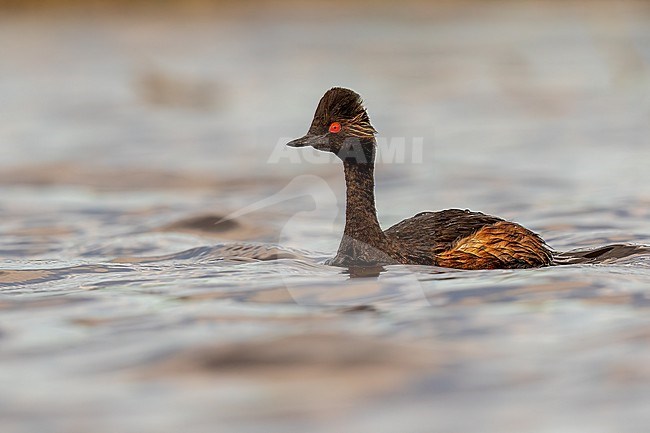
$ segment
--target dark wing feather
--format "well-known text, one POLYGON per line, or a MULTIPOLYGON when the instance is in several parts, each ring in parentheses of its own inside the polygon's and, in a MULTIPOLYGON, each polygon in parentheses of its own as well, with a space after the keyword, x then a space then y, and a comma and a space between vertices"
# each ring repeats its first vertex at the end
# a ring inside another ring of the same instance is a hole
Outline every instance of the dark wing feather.
POLYGON ((384 232, 389 239, 396 244, 404 262, 437 265, 447 267, 469 269, 511 268, 543 266, 552 264, 552 252, 538 235, 515 223, 508 222, 500 218, 466 210, 451 209, 446 211, 420 213, 391 227, 384 232))
POLYGON ((384 231, 387 237, 394 239, 403 244, 416 246, 420 245, 425 249, 427 254, 439 254, 452 248, 457 241, 475 233, 485 227, 505 220, 478 212, 472 212, 468 210, 453 209, 436 212, 423 212, 396 224, 384 231))

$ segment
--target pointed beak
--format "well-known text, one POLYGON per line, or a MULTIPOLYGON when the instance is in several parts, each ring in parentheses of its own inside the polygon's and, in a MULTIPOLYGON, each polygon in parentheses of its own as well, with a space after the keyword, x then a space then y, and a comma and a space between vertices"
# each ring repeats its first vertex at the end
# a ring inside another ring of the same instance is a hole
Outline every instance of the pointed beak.
POLYGON ((294 147, 300 147, 311 146, 316 148, 326 146, 329 144, 329 138, 325 135, 316 135, 307 133, 308 134, 300 138, 295 139, 287 143, 287 146, 294 147))

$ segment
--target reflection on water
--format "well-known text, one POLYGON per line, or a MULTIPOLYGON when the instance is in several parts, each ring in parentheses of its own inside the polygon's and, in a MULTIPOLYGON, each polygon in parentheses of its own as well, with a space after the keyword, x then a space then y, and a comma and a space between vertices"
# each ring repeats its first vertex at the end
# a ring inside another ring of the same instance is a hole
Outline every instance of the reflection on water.
POLYGON ((228 17, 189 17, 0 18, 1 95, 0 232, 0 413, 3 431, 215 431, 414 431, 504 432, 631 431, 649 424, 650 338, 650 239, 649 152, 650 12, 643 2, 592 5, 586 15, 564 4, 469 3, 454 6, 362 9, 302 8, 237 12, 228 17), (383 137, 425 138, 421 163, 384 153, 377 168, 377 202, 384 228, 425 209, 469 208, 513 219, 542 234, 559 255, 560 266, 527 270, 463 271, 421 266, 342 269, 322 264, 335 252, 342 230, 342 167, 276 147, 303 132, 323 91, 336 83, 360 91, 383 137))

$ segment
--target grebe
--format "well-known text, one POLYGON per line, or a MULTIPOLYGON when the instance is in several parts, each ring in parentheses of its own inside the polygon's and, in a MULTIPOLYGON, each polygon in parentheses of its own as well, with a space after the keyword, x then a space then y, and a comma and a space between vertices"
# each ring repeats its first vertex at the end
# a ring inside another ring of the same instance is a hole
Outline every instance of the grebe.
POLYGON ((343 162, 346 184, 346 217, 344 233, 336 256, 326 263, 337 266, 367 266, 381 264, 419 264, 464 269, 524 268, 547 266, 553 263, 553 253, 540 236, 518 224, 481 213, 467 210, 452 209, 435 212, 422 212, 383 231, 380 226, 376 214, 374 191, 374 162, 376 146, 375 131, 359 94, 349 89, 336 87, 327 91, 319 102, 308 133, 304 136, 286 144, 292 147, 311 146, 316 149, 335 153, 343 162))

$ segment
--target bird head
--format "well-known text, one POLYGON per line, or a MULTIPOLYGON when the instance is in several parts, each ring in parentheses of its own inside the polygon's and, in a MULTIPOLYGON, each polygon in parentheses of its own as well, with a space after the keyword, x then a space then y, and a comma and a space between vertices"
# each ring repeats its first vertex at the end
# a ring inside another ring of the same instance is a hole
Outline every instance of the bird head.
POLYGON ((346 88, 334 87, 326 92, 321 99, 317 107, 310 127, 306 135, 291 141, 287 145, 293 147, 301 147, 310 146, 318 150, 332 152, 344 161, 348 161, 360 163, 367 163, 374 159, 376 131, 372 125, 361 98, 356 92, 346 88))

